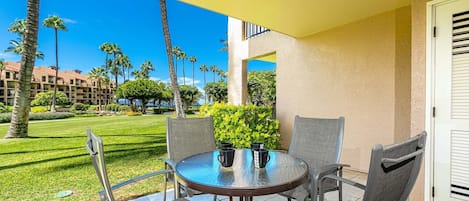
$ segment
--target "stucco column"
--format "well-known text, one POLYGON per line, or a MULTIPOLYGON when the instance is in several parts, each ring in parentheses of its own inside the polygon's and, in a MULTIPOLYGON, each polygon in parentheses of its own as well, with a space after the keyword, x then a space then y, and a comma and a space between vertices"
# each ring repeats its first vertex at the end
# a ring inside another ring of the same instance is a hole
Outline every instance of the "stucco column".
POLYGON ((243 29, 242 26, 242 21, 229 17, 228 20, 228 49, 229 53, 228 64, 228 102, 237 105, 241 105, 246 103, 247 91, 247 64, 246 60, 248 53, 247 45, 247 41, 243 41, 242 34, 243 29))
MULTIPOLYGON (((411 136, 416 135, 425 129, 425 70, 426 64, 425 59, 426 51, 425 53, 426 44, 425 46, 426 36, 426 6, 427 0, 411 0, 412 29, 411 38, 412 38, 411 77, 411 121, 410 130, 411 136)), ((429 177, 425 174, 424 163, 422 163, 422 167, 418 178, 411 194, 409 200, 414 201, 424 201, 424 192, 429 193, 428 189, 424 190, 424 180, 429 177)), ((427 143, 431 142, 430 141, 427 135, 427 143)), ((425 158, 425 160, 430 160, 429 158, 425 158)))

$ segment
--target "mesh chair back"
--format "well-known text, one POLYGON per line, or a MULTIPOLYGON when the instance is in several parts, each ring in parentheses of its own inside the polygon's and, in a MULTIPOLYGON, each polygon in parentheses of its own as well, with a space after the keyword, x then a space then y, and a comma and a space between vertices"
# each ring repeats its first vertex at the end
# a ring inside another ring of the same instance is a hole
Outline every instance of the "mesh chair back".
POLYGON ((373 148, 371 158, 368 178, 363 201, 372 201, 376 200, 385 201, 406 201, 417 178, 421 165, 426 139, 426 132, 424 132, 403 142, 387 146, 377 145, 373 148))
POLYGON ((297 115, 295 117, 292 140, 289 149, 289 154, 304 160, 310 165, 310 168, 314 169, 322 166, 339 162, 340 154, 342 145, 344 129, 344 117, 340 117, 337 119, 331 119, 309 118, 301 117, 297 115))
POLYGON ((177 119, 167 118, 167 142, 168 156, 171 161, 178 162, 187 157, 195 154, 204 152, 213 151, 216 147, 214 136, 214 130, 213 121, 212 117, 206 117, 204 118, 195 118, 177 119))
POLYGON ((104 154, 103 143, 101 137, 96 136, 88 127, 87 131, 87 134, 88 138, 86 143, 86 147, 91 157, 93 165, 97 174, 99 180, 104 189, 105 190, 101 193, 100 194, 101 200, 111 201, 115 201, 113 196, 111 186, 108 177, 105 164, 104 158, 104 154))

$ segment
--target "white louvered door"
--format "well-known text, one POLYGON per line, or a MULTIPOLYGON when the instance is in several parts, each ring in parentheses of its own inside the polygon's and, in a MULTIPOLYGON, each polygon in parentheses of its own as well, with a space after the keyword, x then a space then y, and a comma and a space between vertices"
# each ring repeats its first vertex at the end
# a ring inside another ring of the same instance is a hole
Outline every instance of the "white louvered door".
POLYGON ((435 15, 436 37, 434 38, 435 52, 433 60, 435 65, 434 82, 435 89, 434 94, 435 111, 434 126, 434 175, 435 201, 465 200, 469 201, 469 0, 457 0, 455 1, 449 1, 445 4, 440 4, 435 7, 435 15))

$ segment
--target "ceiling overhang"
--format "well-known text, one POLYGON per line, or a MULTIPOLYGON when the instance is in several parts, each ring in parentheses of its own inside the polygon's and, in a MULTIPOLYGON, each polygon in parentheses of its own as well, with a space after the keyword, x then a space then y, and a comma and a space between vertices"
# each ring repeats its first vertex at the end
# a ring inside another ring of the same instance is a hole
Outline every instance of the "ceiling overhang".
POLYGON ((218 13, 245 21, 265 27, 275 31, 299 38, 303 37, 362 19, 364 19, 378 14, 408 5, 410 5, 410 0, 314 0, 180 0, 180 1, 218 13))

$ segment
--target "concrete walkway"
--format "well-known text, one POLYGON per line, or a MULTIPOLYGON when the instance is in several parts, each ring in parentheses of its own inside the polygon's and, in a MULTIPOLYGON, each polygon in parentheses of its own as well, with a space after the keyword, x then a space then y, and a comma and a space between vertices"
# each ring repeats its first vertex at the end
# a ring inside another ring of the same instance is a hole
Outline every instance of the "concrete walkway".
MULTIPOLYGON (((363 195, 363 191, 357 188, 344 184, 343 187, 343 201, 354 201, 361 200, 363 195)), ((344 170, 344 178, 350 179, 364 184, 366 183, 367 175, 364 173, 348 170, 344 170)), ((286 201, 288 200, 284 197, 274 194, 275 195, 258 196, 254 197, 254 201, 286 201)), ((133 201, 163 201, 163 193, 158 193, 136 199, 133 201)), ((204 194, 206 195, 200 195, 188 198, 189 200, 194 201, 213 201, 213 195, 204 194)), ((326 201, 338 201, 338 192, 331 192, 326 194, 326 201)), ((169 201, 173 200, 173 192, 171 189, 167 194, 167 200, 169 201)), ((222 201, 227 201, 230 199, 226 196, 217 196, 217 200, 222 201)), ((238 198, 234 198, 234 200, 238 201, 238 198)))

